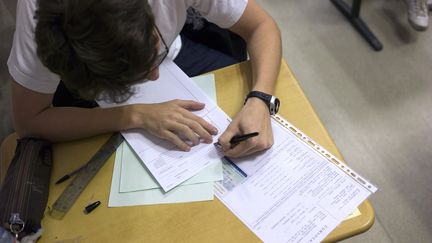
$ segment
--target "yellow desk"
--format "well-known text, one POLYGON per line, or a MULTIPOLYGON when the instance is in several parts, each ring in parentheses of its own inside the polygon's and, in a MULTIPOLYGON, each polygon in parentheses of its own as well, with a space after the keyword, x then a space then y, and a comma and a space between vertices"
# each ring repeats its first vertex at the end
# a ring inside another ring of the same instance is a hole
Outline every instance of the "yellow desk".
MULTIPOLYGON (((115 208, 107 208, 113 168, 114 155, 109 160, 90 183, 63 219, 59 221, 46 216, 42 223, 45 231, 40 242, 198 242, 259 242, 258 238, 217 199, 209 202, 202 202, 166 205, 142 206, 115 208), (83 214, 83 209, 87 204, 100 199, 102 205, 88 215, 83 214)), ((301 130, 336 156, 342 159, 340 154, 287 65, 283 61, 275 94, 280 98, 282 106, 279 114, 301 130)), ((59 144, 55 144, 53 148, 53 157, 54 161, 48 205, 52 205, 68 183, 55 185, 54 181, 89 160, 98 149, 108 138, 108 134, 82 140, 59 144)), ((215 71, 218 104, 226 111, 228 115, 233 116, 242 106, 243 100, 250 87, 250 63, 246 62, 215 71)), ((325 241, 335 241, 349 237, 367 230, 372 226, 374 219, 374 212, 369 202, 365 201, 359 208, 360 215, 345 221, 339 226, 327 237, 325 241)), ((6 165, 12 158, 16 144, 16 135, 12 134, 3 142, 0 153, 0 180, 4 177, 6 165)))

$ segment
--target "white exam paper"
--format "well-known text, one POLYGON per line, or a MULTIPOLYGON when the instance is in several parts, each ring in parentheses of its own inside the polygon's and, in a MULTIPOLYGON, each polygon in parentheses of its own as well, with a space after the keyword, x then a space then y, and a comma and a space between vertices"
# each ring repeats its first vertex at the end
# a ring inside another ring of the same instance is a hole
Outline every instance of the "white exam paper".
MULTIPOLYGON (((160 186, 151 175, 150 173, 132 150, 127 143, 124 143, 122 150, 121 167, 120 185, 119 190, 121 193, 146 190, 160 188, 160 186)), ((192 177, 181 184, 182 186, 201 183, 219 181, 223 179, 222 174, 222 164, 221 160, 218 160, 204 168, 201 172, 192 177)))
POLYGON ((215 184, 215 192, 219 199, 259 237, 266 242, 320 242, 362 202, 377 189, 373 187, 369 190, 349 176, 343 171, 278 123, 273 121, 272 125, 275 141, 274 146, 264 153, 234 161, 243 173, 235 173, 237 169, 228 170, 229 164, 224 162, 224 181, 215 184))
MULTIPOLYGON (((190 152, 179 151, 173 144, 165 140, 160 139, 141 129, 133 130, 122 132, 122 134, 161 186, 164 191, 168 191, 198 173, 204 168, 217 160, 221 159, 213 145, 202 144, 192 147, 190 152)), ((220 134, 214 137, 214 141, 217 141, 218 137, 226 128, 229 125, 230 119, 199 87, 170 60, 166 60, 160 67, 160 78, 156 81, 148 81, 134 86, 136 94, 124 103, 114 104, 102 100, 98 101, 99 105, 104 108, 140 103, 160 103, 175 99, 188 100, 193 100, 205 103, 205 109, 193 113, 202 117, 216 127, 220 134)))

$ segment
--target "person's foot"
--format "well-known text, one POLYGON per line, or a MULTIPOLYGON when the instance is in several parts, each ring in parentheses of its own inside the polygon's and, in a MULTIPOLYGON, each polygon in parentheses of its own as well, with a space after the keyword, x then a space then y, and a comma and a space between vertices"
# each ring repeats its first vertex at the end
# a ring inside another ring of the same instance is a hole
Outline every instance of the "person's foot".
POLYGON ((408 8, 408 18, 409 22, 414 29, 420 31, 425 31, 428 27, 429 18, 428 13, 428 3, 432 1, 430 0, 407 0, 408 8))
POLYGON ((432 0, 428 0, 427 4, 430 12, 431 10, 432 12, 432 0))

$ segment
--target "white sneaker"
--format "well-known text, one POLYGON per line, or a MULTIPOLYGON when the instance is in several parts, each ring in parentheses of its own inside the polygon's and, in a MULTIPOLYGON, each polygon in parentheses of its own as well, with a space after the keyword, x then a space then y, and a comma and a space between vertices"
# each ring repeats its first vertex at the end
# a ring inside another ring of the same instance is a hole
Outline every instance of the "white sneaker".
POLYGON ((408 18, 409 22, 413 28, 419 31, 425 31, 428 27, 429 18, 428 13, 428 2, 432 1, 430 0, 407 0, 408 8, 408 18))

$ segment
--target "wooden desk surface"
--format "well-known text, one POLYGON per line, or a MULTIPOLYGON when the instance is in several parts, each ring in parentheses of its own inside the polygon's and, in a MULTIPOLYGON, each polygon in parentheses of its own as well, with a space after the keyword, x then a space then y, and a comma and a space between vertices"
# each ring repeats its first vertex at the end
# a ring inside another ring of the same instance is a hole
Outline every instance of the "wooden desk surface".
MULTIPOLYGON (((107 207, 114 161, 114 155, 109 160, 83 192, 75 204, 60 222, 47 216, 41 221, 45 231, 40 242, 180 242, 260 242, 258 238, 217 199, 209 202, 203 202, 163 205, 111 208, 107 207), (99 199, 103 204, 87 216, 82 212, 87 204, 99 199)), ((285 118, 339 158, 343 159, 330 137, 286 63, 283 61, 276 90, 276 94, 281 100, 280 114, 285 118)), ((88 161, 109 136, 108 134, 82 140, 54 145, 53 157, 54 161, 48 205, 52 205, 57 198, 67 185, 67 183, 57 185, 53 183, 60 177, 88 161)), ((242 107, 243 100, 250 87, 250 62, 239 64, 215 72, 218 103, 231 117, 242 107), (244 82, 239 82, 240 77, 244 82)), ((327 237, 325 241, 337 241, 365 231, 372 226, 374 219, 374 212, 369 202, 365 201, 359 208, 361 215, 344 221, 327 237)), ((0 153, 0 165, 11 160, 14 152, 16 135, 12 134, 4 141, 0 153)), ((5 169, 0 166, 0 178, 4 177, 5 169)))

